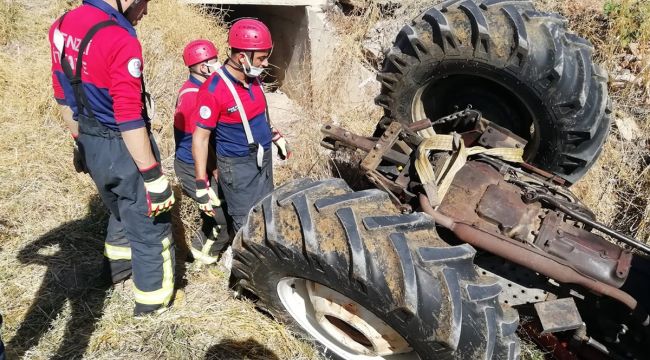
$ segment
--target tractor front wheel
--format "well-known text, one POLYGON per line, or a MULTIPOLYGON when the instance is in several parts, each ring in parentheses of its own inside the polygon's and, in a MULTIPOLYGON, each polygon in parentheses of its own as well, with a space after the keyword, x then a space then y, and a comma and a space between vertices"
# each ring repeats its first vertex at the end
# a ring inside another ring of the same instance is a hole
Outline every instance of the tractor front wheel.
POLYGON ((436 231, 434 221, 424 213, 401 214, 385 193, 376 189, 354 192, 340 178, 321 181, 303 180, 287 184, 267 196, 252 210, 247 222, 235 241, 233 271, 237 284, 259 297, 258 305, 308 338, 316 340, 332 354, 344 359, 517 359, 519 352, 519 341, 515 334, 519 317, 514 310, 500 306, 497 299, 501 289, 494 279, 479 275, 473 264, 475 251, 470 245, 450 246, 441 240, 436 231))

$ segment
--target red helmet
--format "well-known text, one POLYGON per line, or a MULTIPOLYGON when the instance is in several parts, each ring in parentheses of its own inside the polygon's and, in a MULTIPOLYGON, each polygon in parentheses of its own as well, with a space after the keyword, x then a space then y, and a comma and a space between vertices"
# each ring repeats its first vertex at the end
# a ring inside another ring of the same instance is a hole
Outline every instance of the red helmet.
POLYGON ((186 45, 183 52, 183 58, 185 65, 189 67, 202 62, 210 59, 217 58, 218 54, 218 51, 212 42, 208 40, 195 40, 186 45))
POLYGON ((235 22, 230 29, 228 37, 229 46, 233 49, 244 50, 250 50, 254 51, 259 50, 268 50, 274 47, 269 29, 265 24, 258 20, 249 18, 245 18, 235 22))

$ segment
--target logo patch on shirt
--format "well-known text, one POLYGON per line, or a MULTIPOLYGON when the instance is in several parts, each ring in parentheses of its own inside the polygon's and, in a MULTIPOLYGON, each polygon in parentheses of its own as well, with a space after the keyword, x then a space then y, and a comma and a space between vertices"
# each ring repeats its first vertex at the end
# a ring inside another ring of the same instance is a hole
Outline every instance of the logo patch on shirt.
POLYGON ((238 106, 236 105, 234 106, 233 106, 227 109, 227 112, 230 114, 235 112, 238 111, 238 106))
POLYGON ((200 112, 200 117, 207 120, 211 115, 211 109, 207 106, 201 106, 200 109, 199 114, 200 112))
POLYGON ((54 31, 53 36, 53 43, 58 52, 60 53, 63 51, 64 43, 65 42, 64 37, 60 30, 57 27, 54 31))
POLYGON ((140 59, 136 58, 132 58, 128 63, 127 67, 128 69, 129 74, 135 78, 139 78, 140 77, 142 73, 141 69, 142 63, 140 59))

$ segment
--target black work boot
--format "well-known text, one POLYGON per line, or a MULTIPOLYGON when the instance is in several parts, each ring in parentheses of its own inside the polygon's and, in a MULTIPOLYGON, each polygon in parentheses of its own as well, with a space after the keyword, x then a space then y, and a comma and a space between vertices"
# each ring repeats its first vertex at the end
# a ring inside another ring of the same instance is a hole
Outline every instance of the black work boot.
POLYGON ((134 310, 134 318, 139 319, 144 319, 150 316, 155 316, 161 314, 165 312, 169 309, 169 306, 155 305, 148 305, 136 303, 134 310))
POLYGON ((213 264, 218 261, 219 254, 221 250, 215 246, 215 240, 219 233, 218 226, 215 226, 212 230, 210 235, 208 237, 203 231, 197 232, 191 243, 191 252, 194 259, 199 261, 204 264, 213 264))

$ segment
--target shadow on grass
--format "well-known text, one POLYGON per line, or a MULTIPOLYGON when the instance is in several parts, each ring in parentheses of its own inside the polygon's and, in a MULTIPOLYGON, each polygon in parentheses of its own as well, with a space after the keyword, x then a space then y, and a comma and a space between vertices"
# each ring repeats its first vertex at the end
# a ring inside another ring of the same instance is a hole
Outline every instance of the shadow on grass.
POLYGON ((23 264, 47 266, 46 270, 39 290, 24 319, 13 338, 6 344, 7 358, 21 358, 32 348, 50 331, 58 317, 62 316, 66 303, 70 303, 71 314, 66 326, 60 345, 50 358, 55 359, 70 359, 81 358, 85 352, 96 324, 102 316, 104 302, 110 285, 110 281, 99 281, 103 263, 103 251, 106 225, 108 216, 99 197, 95 195, 89 203, 89 215, 84 218, 66 223, 50 231, 22 249, 18 255, 18 260, 23 264))
POLYGON ((209 348, 205 356, 205 360, 247 359, 254 360, 280 360, 274 352, 253 339, 250 338, 242 341, 231 339, 225 339, 209 348))
MULTIPOLYGON (((48 232, 20 250, 17 257, 21 264, 47 266, 39 290, 15 334, 6 345, 6 351, 9 359, 22 358, 34 347, 56 326, 55 322, 62 317, 67 303, 69 303, 70 311, 62 338, 53 341, 60 344, 55 351, 50 352, 50 359, 77 359, 83 357, 95 328, 103 314, 104 302, 112 285, 108 275, 102 274, 104 263, 104 243, 109 215, 99 196, 94 195, 88 203, 89 212, 86 217, 66 223, 48 232)), ((176 262, 176 289, 186 286, 185 274, 186 268, 184 257, 188 251, 185 241, 180 240, 181 260, 176 262)), ((184 239, 185 234, 177 205, 173 210, 173 221, 172 227, 175 239, 184 239)))

